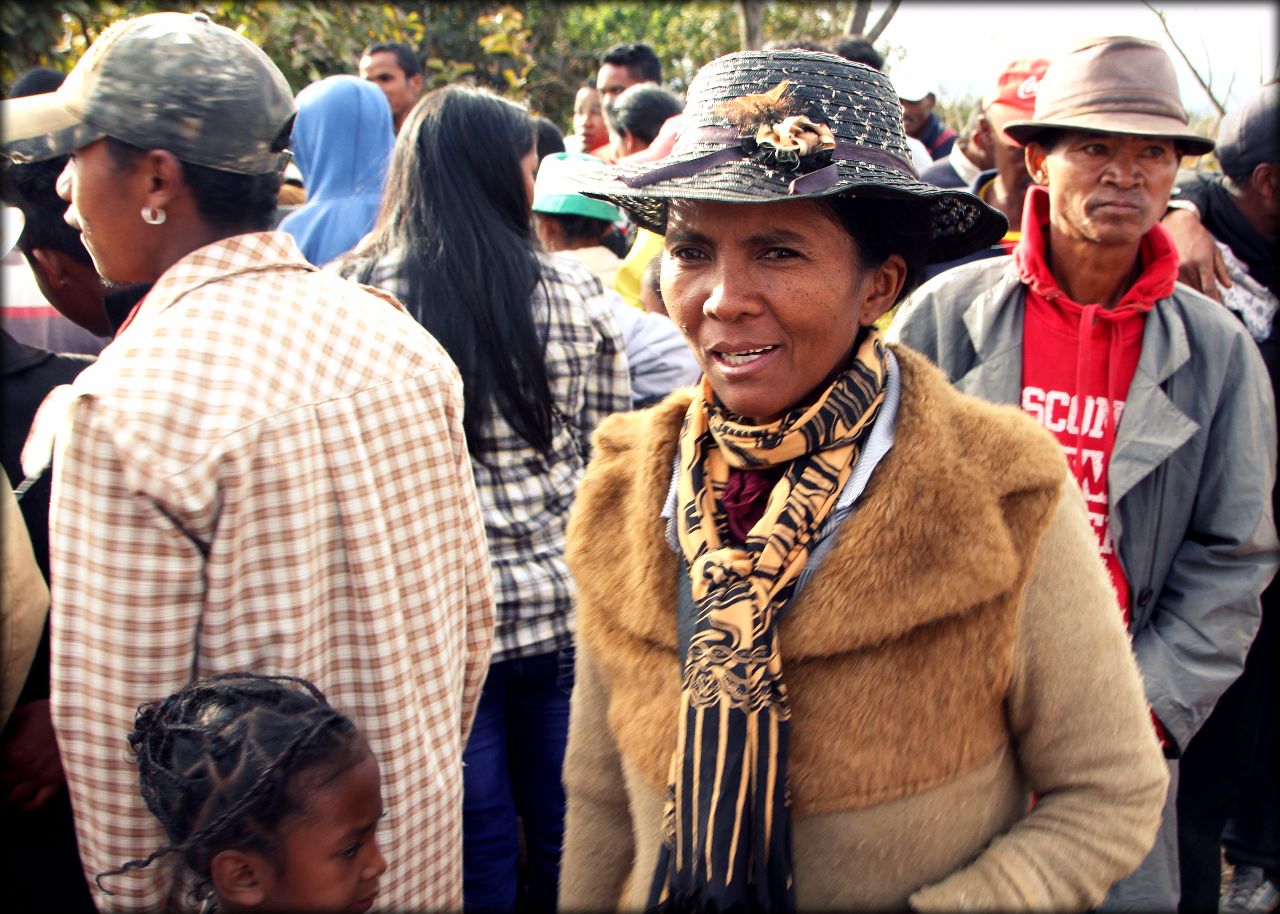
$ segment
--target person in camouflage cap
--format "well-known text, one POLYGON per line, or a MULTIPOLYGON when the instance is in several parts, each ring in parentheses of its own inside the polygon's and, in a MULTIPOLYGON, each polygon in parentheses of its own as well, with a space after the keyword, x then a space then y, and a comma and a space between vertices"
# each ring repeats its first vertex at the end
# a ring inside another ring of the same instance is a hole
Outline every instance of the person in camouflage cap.
MULTIPOLYGON (((276 200, 296 109, 288 82, 262 50, 236 32, 212 22, 206 14, 157 13, 115 23, 97 39, 55 92, 3 101, 2 147, 5 157, 20 164, 76 153, 61 179, 63 197, 71 201, 72 174, 82 171, 92 175, 97 163, 152 171, 161 184, 137 210, 146 224, 161 225, 174 209, 165 203, 185 189, 193 198, 197 215, 217 231, 195 230, 206 243, 214 236, 266 229, 274 224, 276 200)), ((147 258, 147 239, 164 242, 178 231, 172 224, 164 233, 138 234, 138 219, 115 204, 92 206, 102 195, 91 196, 89 211, 73 206, 67 220, 78 228, 100 274, 115 282, 140 282, 153 266, 139 263, 147 258)))
POLYGON ((288 82, 263 51, 233 31, 210 21, 206 14, 159 13, 117 23, 96 40, 56 92, 5 102, 3 137, 4 154, 15 161, 30 162, 61 156, 107 136, 144 148, 164 148, 184 162, 238 174, 257 175, 282 169, 281 136, 296 111, 288 82))
MULTIPOLYGON (((56 92, 2 103, 4 153, 21 162, 70 154, 56 187, 100 274, 114 281, 152 284, 95 363, 45 401, 30 433, 30 472, 52 463, 50 566, 56 620, 51 636, 51 714, 69 790, 82 862, 90 882, 163 844, 163 834, 140 796, 125 744, 138 707, 204 676, 228 671, 298 676, 316 682, 366 733, 381 770, 387 817, 368 827, 391 852, 390 868, 312 839, 300 859, 323 860, 329 878, 287 881, 289 888, 324 891, 323 905, 278 895, 265 908, 370 910, 447 910, 462 907, 462 755, 490 657, 494 626, 493 578, 462 423, 462 382, 446 351, 391 297, 312 267, 289 234, 271 230, 295 108, 288 84, 260 49, 202 14, 160 13, 123 22, 103 33, 56 92)), ((94 900, 113 911, 193 910, 233 889, 189 859, 184 867, 114 873, 97 885, 113 897, 94 900)), ((296 856, 273 834, 270 874, 299 872, 296 856)))

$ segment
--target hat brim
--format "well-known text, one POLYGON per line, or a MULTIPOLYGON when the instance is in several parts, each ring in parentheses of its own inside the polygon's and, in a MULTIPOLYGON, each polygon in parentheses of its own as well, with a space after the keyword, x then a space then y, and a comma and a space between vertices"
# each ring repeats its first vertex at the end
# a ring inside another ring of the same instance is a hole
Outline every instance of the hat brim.
POLYGON ((763 165, 751 158, 713 165, 689 176, 667 178, 642 187, 630 188, 622 179, 639 177, 656 168, 670 165, 680 157, 671 156, 652 163, 619 164, 608 168, 574 168, 573 178, 580 193, 606 200, 625 210, 640 226, 658 234, 665 234, 668 202, 674 199, 706 200, 739 204, 763 204, 840 195, 923 200, 931 204, 933 229, 929 259, 932 263, 950 261, 995 244, 1007 232, 1008 222, 1002 214, 966 191, 940 188, 920 181, 902 171, 874 163, 839 161, 839 179, 826 189, 810 193, 792 193, 790 184, 798 175, 763 165))
POLYGON ((536 198, 532 207, 534 212, 556 215, 574 215, 597 219, 608 222, 615 222, 622 216, 615 205, 602 200, 585 196, 581 194, 572 194, 552 194, 542 198, 536 198))
POLYGON ((1202 155, 1213 151, 1215 142, 1195 133, 1190 127, 1171 117, 1150 114, 1094 112, 1077 116, 1040 120, 1014 120, 1004 126, 1003 133, 1025 146, 1042 132, 1052 129, 1068 129, 1113 134, 1166 138, 1175 141, 1190 155, 1202 155))
POLYGON ((40 161, 68 154, 106 135, 67 109, 58 92, 44 94, 3 100, 0 110, 0 142, 4 155, 16 162, 24 163, 40 161))

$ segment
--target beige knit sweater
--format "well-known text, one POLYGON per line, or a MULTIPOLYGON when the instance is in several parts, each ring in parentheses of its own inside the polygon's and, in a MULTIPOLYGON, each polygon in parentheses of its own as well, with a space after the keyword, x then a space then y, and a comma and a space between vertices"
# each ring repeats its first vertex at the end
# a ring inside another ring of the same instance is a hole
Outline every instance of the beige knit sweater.
MULTIPOLYGON (((818 573, 785 614, 779 637, 793 713, 790 760, 796 893, 798 909, 1086 909, 1138 864, 1154 840, 1168 779, 1119 613, 1077 490, 1052 439, 1016 410, 960 396, 931 364, 909 350, 895 349, 904 380, 894 442, 818 573)), ((687 398, 678 394, 648 411, 614 416, 601 426, 569 528, 569 558, 579 589, 578 669, 565 774, 568 802, 560 904, 565 911, 643 908, 656 859, 663 789, 676 729, 680 667, 676 645, 676 559, 666 545, 660 513, 687 398)))

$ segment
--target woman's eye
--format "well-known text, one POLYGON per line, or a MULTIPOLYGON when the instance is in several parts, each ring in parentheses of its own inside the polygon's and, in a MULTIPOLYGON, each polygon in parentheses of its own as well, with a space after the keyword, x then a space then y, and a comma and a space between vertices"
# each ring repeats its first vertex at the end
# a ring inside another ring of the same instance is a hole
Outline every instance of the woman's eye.
POLYGON ((689 261, 699 259, 703 257, 703 252, 696 248, 692 247, 678 247, 668 252, 668 256, 676 260, 683 261, 689 261))
POLYGON ((782 247, 774 247, 764 251, 762 256, 767 259, 775 260, 788 259, 799 256, 799 253, 793 249, 782 247))
POLYGON ((347 858, 352 858, 356 857, 363 845, 363 842, 359 842, 340 852, 340 856, 347 858))

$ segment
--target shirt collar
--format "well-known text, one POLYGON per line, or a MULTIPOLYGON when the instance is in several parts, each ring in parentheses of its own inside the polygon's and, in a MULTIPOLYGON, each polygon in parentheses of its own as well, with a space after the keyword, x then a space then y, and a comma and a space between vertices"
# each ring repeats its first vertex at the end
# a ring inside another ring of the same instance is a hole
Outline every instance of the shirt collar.
POLYGON ((195 250, 181 258, 165 271, 141 300, 119 330, 122 334, 131 322, 147 320, 162 312, 183 297, 201 286, 237 275, 265 270, 293 268, 305 271, 317 270, 305 258, 290 234, 272 231, 238 235, 223 239, 195 250))
POLYGON ((947 156, 949 163, 963 183, 962 186, 967 187, 973 184, 981 172, 979 168, 966 154, 958 139, 947 156))

